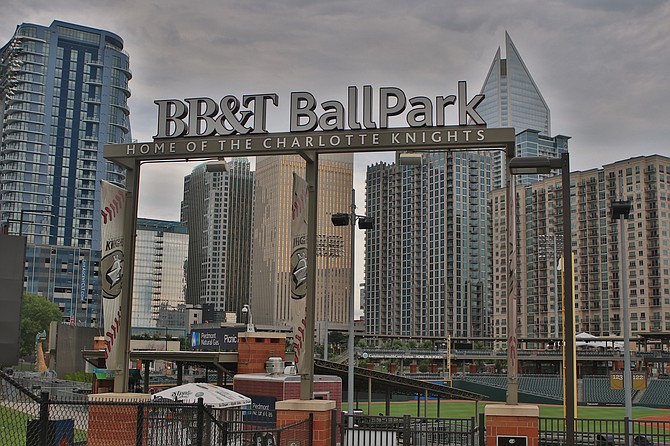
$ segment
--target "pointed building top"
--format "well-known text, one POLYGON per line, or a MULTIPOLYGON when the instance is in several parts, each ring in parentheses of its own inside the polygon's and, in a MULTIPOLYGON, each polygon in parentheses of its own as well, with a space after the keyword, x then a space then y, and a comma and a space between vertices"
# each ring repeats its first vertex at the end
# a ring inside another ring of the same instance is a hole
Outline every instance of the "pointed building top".
POLYGON ((490 127, 514 127, 517 133, 529 129, 537 130, 542 134, 551 135, 550 120, 550 111, 548 106, 507 31, 505 31, 505 57, 501 58, 501 50, 499 46, 480 92, 486 96, 478 108, 480 114, 490 127))

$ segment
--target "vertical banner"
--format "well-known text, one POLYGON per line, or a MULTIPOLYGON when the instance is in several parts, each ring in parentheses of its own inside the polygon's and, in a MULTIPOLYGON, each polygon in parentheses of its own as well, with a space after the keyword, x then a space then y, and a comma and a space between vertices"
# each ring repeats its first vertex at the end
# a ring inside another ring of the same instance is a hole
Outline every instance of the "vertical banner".
POLYGON ((127 311, 121 307, 121 301, 122 281, 124 273, 124 255, 123 248, 124 242, 123 223, 126 206, 127 190, 105 181, 101 181, 101 230, 102 242, 101 265, 103 306, 105 355, 108 370, 118 368, 117 359, 120 347, 116 341, 119 334, 119 326, 122 312, 127 311))
POLYGON ((291 257, 290 261, 291 269, 291 287, 293 334, 293 344, 295 352, 295 361, 298 374, 302 374, 304 370, 303 358, 304 354, 303 345, 305 339, 307 276, 307 220, 308 188, 305 180, 294 173, 293 178, 293 194, 291 212, 291 257))

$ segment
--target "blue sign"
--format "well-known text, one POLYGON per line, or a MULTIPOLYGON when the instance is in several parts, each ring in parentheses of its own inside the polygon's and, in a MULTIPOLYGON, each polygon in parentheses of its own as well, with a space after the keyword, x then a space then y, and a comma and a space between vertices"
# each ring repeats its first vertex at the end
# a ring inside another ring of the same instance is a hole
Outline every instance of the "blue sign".
POLYGON ((251 409, 245 416, 245 421, 276 422, 276 411, 275 406, 277 398, 273 397, 263 396, 247 395, 252 399, 251 409))
POLYGON ((238 333, 246 330, 246 327, 235 327, 231 328, 194 329, 191 333, 190 340, 190 346, 192 350, 207 351, 228 351, 233 352, 237 351, 238 345, 238 333))

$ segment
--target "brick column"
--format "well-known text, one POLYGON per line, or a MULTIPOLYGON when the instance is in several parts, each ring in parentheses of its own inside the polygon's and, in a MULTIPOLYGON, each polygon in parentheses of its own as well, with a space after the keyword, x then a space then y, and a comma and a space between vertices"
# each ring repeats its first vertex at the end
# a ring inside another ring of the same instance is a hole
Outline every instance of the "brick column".
POLYGON ((147 394, 129 393, 102 393, 102 394, 89 394, 88 433, 88 446, 95 446, 135 445, 137 437, 137 422, 138 408, 136 404, 149 401, 151 396, 147 394), (106 405, 95 404, 99 402, 116 402, 120 405, 106 405))
MULTIPOLYGON (((276 401, 277 425, 278 428, 285 425, 292 424, 305 419, 311 414, 313 414, 313 441, 312 446, 331 446, 332 422, 332 411, 336 406, 335 401, 329 400, 286 400, 286 401, 276 401)), ((282 444, 284 444, 284 438, 282 435, 282 444)))
POLYGON ((244 374, 251 373, 265 373, 265 362, 271 357, 278 357, 285 358, 286 339, 286 335, 277 333, 251 332, 240 332, 238 336, 238 373, 244 374))
MULTIPOLYGON (((538 446, 539 411, 539 407, 534 405, 520 405, 490 404, 485 407, 486 425, 486 446, 497 446, 497 440, 499 436, 504 437, 527 437, 527 446, 538 446)), ((508 442, 501 442, 501 446, 508 446, 508 442)))

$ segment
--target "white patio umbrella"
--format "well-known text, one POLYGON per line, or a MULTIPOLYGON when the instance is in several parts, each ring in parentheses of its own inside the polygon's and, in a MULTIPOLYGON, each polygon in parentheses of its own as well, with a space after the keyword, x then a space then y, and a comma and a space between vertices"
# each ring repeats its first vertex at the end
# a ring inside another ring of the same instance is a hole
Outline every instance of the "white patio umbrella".
POLYGON ((248 397, 228 389, 207 383, 188 383, 158 392, 152 395, 152 400, 158 399, 162 399, 187 403, 197 403, 198 399, 202 397, 205 406, 213 408, 224 408, 247 407, 251 405, 251 399, 248 397))
POLYGON ((607 343, 600 341, 598 337, 594 335, 590 334, 586 332, 581 332, 576 335, 576 346, 582 346, 593 347, 595 348, 600 347, 605 348, 607 343))

